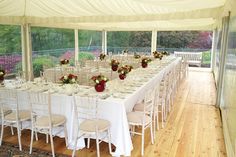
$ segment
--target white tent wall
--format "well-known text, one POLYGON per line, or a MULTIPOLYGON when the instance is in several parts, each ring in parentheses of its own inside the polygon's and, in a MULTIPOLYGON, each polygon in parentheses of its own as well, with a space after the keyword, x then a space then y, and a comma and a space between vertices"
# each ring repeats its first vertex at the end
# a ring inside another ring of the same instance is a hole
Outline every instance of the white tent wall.
POLYGON ((70 0, 66 2, 63 0, 51 0, 47 1, 43 0, 4 0, 0 2, 0 23, 11 24, 16 24, 29 23, 33 26, 42 26, 46 27, 50 26, 55 27, 74 28, 98 30, 111 30, 115 31, 120 30, 151 30, 155 29, 162 30, 172 30, 176 29, 179 30, 214 29, 216 20, 221 14, 224 8, 225 0, 198 0, 197 2, 194 0, 185 0, 181 1, 177 0, 166 1, 160 0, 92 0, 94 1, 86 0, 70 0), (137 23, 138 20, 141 23, 137 23), (187 20, 183 23, 181 22, 187 20))
POLYGON ((236 90, 235 92, 236 86, 236 56, 236 44, 235 46, 236 40, 236 13, 235 9, 236 5, 236 0, 229 0, 225 5, 224 10, 221 15, 226 17, 222 19, 219 18, 217 23, 216 36, 216 45, 214 49, 215 53, 214 62, 215 63, 213 71, 217 85, 217 104, 221 110, 223 126, 224 139, 226 144, 227 156, 232 157, 236 156, 236 126, 235 122, 236 116, 236 109, 235 111, 236 105, 235 103, 236 99, 236 90), (227 17, 230 11, 230 17, 227 17), (225 28, 228 24, 228 30, 225 28))

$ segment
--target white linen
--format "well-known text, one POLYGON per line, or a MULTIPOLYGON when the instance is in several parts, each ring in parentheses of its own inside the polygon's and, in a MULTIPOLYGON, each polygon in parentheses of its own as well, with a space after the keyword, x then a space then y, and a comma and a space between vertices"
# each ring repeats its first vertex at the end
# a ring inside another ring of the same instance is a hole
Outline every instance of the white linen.
MULTIPOLYGON (((116 145, 116 152, 112 155, 117 156, 122 155, 126 156, 130 156, 132 151, 133 147, 129 131, 129 128, 126 113, 131 111, 136 103, 144 99, 144 94, 148 89, 152 88, 157 85, 161 81, 163 74, 180 63, 181 59, 179 58, 167 57, 161 61, 157 60, 150 63, 148 68, 143 69, 139 68, 128 74, 129 76, 123 81, 115 80, 111 81, 108 85, 108 88, 104 93, 96 93, 93 87, 80 86, 72 85, 61 86, 54 84, 46 84, 45 86, 39 87, 38 91, 39 90, 43 92, 46 88, 56 92, 52 94, 51 102, 52 100, 52 112, 58 114, 64 115, 67 119, 67 127, 69 147, 72 150, 78 126, 77 114, 76 110, 76 106, 71 95, 72 92, 65 89, 71 89, 81 94, 94 95, 98 95, 101 99, 98 100, 99 118, 107 120, 111 122, 111 138, 112 144, 116 145), (115 85, 116 90, 110 87, 116 82, 118 86, 123 87, 119 90, 115 85), (113 95, 107 98, 106 98, 108 93, 113 95), (125 98, 118 98, 115 96, 120 96, 121 95, 125 98), (133 86, 128 86, 129 83, 133 86), (119 91, 119 93, 115 91, 119 91)), ((29 109, 29 101, 27 95, 28 89, 38 87, 34 84, 28 83, 19 88, 19 105, 25 108, 25 109, 29 109)), ((83 148, 85 145, 82 138, 78 143, 77 148, 83 148)), ((60 134, 61 138, 65 135, 60 134)))

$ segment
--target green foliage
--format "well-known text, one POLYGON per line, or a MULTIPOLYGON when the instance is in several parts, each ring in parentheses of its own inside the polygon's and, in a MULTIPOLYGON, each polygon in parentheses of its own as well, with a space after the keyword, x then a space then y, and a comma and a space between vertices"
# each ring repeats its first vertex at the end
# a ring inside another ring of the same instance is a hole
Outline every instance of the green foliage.
POLYGON ((208 51, 203 52, 202 56, 202 60, 203 64, 210 64, 211 62, 211 51, 210 50, 208 51))
POLYGON ((20 26, 6 25, 0 25, 0 54, 3 54, 15 52, 20 52, 21 50, 21 35, 20 26))
POLYGON ((98 46, 101 46, 102 44, 102 35, 101 31, 92 31, 80 30, 78 34, 79 38, 79 43, 80 47, 98 46))
POLYGON ((94 55, 92 53, 88 52, 79 52, 79 56, 78 59, 81 60, 94 60, 94 55))
POLYGON ((48 28, 36 27, 32 27, 31 31, 32 43, 32 49, 33 51, 44 50, 56 49, 65 48, 74 47, 74 31, 69 29, 60 29, 48 28))
MULTIPOLYGON (((94 55, 90 52, 79 52, 78 61, 81 62, 85 60, 94 60, 94 55)), ((73 57, 70 61, 70 66, 74 66, 75 64, 74 63, 75 61, 73 57)))
POLYGON ((199 32, 199 31, 166 31, 161 31, 157 33, 157 42, 158 46, 156 47, 173 48, 185 48, 189 45, 188 44, 193 42, 193 41, 197 39, 199 32))
POLYGON ((47 68, 52 67, 53 67, 53 64, 51 60, 47 57, 41 56, 42 57, 38 57, 33 60, 33 71, 34 77, 39 77, 40 75, 40 71, 43 71, 43 67, 46 66, 47 68))
POLYGON ((121 31, 117 32, 108 32, 108 36, 107 38, 109 47, 150 47, 151 45, 151 32, 147 32, 143 31, 142 32, 134 31, 121 31))
MULTIPOLYGON (((34 59, 33 60, 33 71, 34 77, 39 77, 40 75, 40 71, 43 71, 43 68, 46 67, 48 68, 53 67, 53 63, 50 58, 49 58, 46 56, 40 56, 34 59)), ((23 70, 21 70, 22 68, 22 62, 19 62, 15 67, 15 71, 16 73, 23 70)))

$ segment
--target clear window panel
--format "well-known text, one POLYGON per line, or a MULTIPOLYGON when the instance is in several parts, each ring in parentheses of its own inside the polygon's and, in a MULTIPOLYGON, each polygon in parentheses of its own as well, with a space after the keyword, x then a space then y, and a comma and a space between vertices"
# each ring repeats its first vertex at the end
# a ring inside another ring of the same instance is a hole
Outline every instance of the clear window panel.
POLYGON ((171 53, 175 51, 186 52, 203 52, 202 56, 202 60, 201 67, 210 67, 211 62, 211 58, 212 38, 212 31, 158 31, 157 34, 157 50, 160 51, 167 51, 171 53))
POLYGON ((92 60, 99 56, 99 55, 102 51, 102 32, 100 31, 83 30, 79 30, 79 61, 84 60, 92 60))
POLYGON ((127 50, 129 54, 139 53, 150 54, 151 50, 151 40, 152 32, 148 31, 115 31, 113 32, 108 32, 107 34, 107 38, 108 52, 112 52, 114 54, 119 54, 124 52, 125 50, 127 53, 127 50))
POLYGON ((10 25, 0 25, 0 68, 6 71, 5 79, 6 78, 14 78, 18 72, 22 71, 22 59, 21 40, 21 28, 20 26, 10 25))
POLYGON ((67 59, 70 61, 70 65, 74 65, 74 30, 68 29, 45 28, 42 27, 32 27, 31 30, 32 45, 33 57, 32 55, 33 71, 34 77, 39 77, 40 75, 40 71, 43 71, 44 68, 50 68, 59 65, 61 59, 67 59))

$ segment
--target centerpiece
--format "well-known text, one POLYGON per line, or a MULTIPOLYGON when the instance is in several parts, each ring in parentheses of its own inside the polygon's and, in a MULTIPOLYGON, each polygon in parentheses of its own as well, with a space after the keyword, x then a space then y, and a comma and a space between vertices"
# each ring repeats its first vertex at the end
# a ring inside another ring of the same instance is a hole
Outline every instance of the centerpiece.
POLYGON ((146 68, 147 67, 149 62, 151 62, 151 59, 149 58, 145 58, 147 57, 143 58, 141 64, 143 68, 146 68))
POLYGON ((141 58, 141 56, 137 54, 134 54, 134 58, 137 59, 141 58))
POLYGON ((1 84, 4 80, 4 77, 6 73, 5 70, 1 69, 0 70, 0 82, 1 84))
POLYGON ((162 55, 166 55, 166 56, 170 55, 169 52, 165 51, 162 51, 161 53, 162 55))
POLYGON ((65 65, 69 64, 69 60, 67 59, 61 59, 60 61, 60 65, 65 65))
POLYGON ((79 78, 75 75, 71 74, 67 75, 65 75, 60 78, 60 80, 61 80, 63 84, 72 84, 77 83, 77 78, 79 78))
POLYGON ((101 53, 99 56, 99 57, 101 61, 105 59, 106 55, 107 54, 101 53))
POLYGON ((112 58, 110 65, 111 65, 111 69, 114 71, 117 71, 118 67, 119 63, 120 64, 117 60, 113 59, 112 58))
POLYGON ((94 81, 95 85, 95 90, 98 92, 103 92, 105 90, 106 82, 108 82, 108 78, 107 78, 103 75, 99 74, 101 75, 93 76, 91 79, 94 81))
POLYGON ((122 81, 123 80, 125 79, 127 74, 133 69, 133 67, 129 65, 125 65, 123 66, 118 69, 119 77, 122 81))
POLYGON ((162 60, 163 54, 159 52, 156 51, 154 52, 153 53, 154 58, 160 58, 158 59, 162 60))

